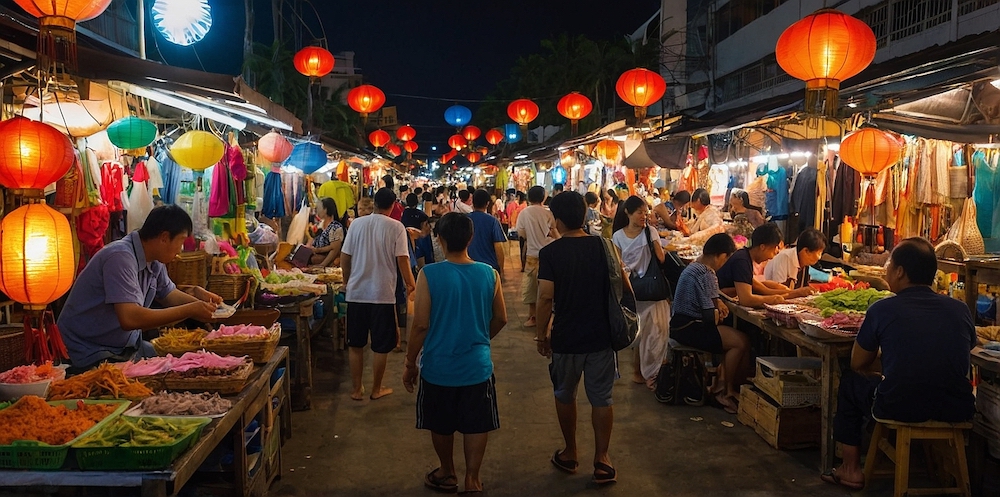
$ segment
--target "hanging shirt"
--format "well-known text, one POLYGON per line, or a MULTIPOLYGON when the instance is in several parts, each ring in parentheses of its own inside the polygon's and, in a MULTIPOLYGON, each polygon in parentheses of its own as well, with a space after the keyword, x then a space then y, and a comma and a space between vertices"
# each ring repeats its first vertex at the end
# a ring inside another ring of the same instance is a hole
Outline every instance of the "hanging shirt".
POLYGON ((780 220, 787 219, 789 212, 789 187, 787 179, 787 173, 784 167, 779 165, 776 158, 771 158, 766 170, 768 190, 766 196, 766 207, 769 214, 776 220, 780 220))
POLYGON ((817 183, 817 167, 814 165, 805 165, 798 173, 795 178, 791 196, 792 210, 798 214, 798 226, 800 231, 808 227, 812 227, 814 223, 816 215, 817 183))

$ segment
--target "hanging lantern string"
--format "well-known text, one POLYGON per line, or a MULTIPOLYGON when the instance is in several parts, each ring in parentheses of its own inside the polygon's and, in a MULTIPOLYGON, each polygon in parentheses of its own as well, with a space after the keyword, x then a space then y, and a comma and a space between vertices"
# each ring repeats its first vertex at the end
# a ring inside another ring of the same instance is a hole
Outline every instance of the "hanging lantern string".
MULTIPOLYGON (((425 96, 394 93, 388 93, 387 91, 386 95, 401 98, 407 98, 455 103, 509 103, 512 99, 467 99, 445 98, 425 96)), ((542 97, 522 97, 532 100, 557 100, 565 96, 565 93, 562 94, 542 97)))

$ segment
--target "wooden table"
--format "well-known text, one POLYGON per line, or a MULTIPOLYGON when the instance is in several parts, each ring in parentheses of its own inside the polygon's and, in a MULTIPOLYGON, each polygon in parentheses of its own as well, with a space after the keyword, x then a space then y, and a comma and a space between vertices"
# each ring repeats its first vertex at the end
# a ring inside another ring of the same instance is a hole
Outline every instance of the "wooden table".
MULTIPOLYGON (((247 459, 243 442, 243 431, 246 425, 265 410, 271 399, 270 378, 277 368, 284 367, 287 375, 288 367, 288 347, 278 347, 267 364, 255 368, 242 392, 231 399, 234 405, 227 414, 206 426, 199 441, 176 460, 169 469, 154 471, 84 471, 76 469, 65 469, 60 471, 0 470, 0 487, 23 486, 140 487, 142 497, 163 497, 176 494, 190 479, 206 459, 229 434, 233 433, 234 449, 234 469, 237 495, 262 495, 275 475, 260 468, 252 477, 248 476, 247 459)), ((281 429, 291 431, 290 416, 284 416, 281 429)), ((283 381, 285 392, 287 400, 288 381, 283 381)))
POLYGON ((329 284, 326 294, 306 299, 293 304, 273 307, 281 312, 281 317, 295 320, 296 333, 294 357, 295 369, 295 374, 293 378, 293 390, 294 394, 293 403, 296 410, 311 410, 311 394, 313 386, 313 366, 311 346, 311 338, 332 321, 333 305, 333 292, 329 284), (308 323, 313 315, 313 306, 317 301, 322 301, 326 309, 324 316, 313 324, 308 323))
POLYGON ((840 374, 839 357, 849 357, 854 341, 824 341, 807 336, 798 329, 777 326, 769 319, 765 318, 762 311, 748 308, 731 302, 726 302, 734 318, 734 327, 739 328, 738 321, 744 321, 757 327, 770 335, 791 343, 818 356, 822 360, 821 381, 821 471, 826 472, 832 469, 835 455, 835 445, 833 441, 833 417, 836 411, 837 389, 840 374))
POLYGON ((965 301, 975 321, 977 317, 977 304, 979 295, 978 284, 1000 285, 1000 261, 992 260, 971 260, 963 262, 939 259, 938 268, 947 273, 956 273, 965 285, 965 301))

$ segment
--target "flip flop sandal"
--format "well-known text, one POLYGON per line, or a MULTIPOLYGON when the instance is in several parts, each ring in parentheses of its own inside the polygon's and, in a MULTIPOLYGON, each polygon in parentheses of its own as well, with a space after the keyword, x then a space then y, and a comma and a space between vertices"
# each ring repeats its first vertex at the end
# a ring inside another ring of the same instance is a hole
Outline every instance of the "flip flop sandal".
POLYGON ((424 485, 433 490, 444 493, 456 493, 458 490, 457 479, 455 475, 449 475, 442 478, 433 476, 441 468, 436 468, 425 475, 424 485), (448 479, 455 479, 455 483, 449 483, 448 479))
POLYGON ((612 467, 606 464, 597 462, 594 465, 595 470, 593 476, 593 483, 600 485, 610 484, 616 482, 616 470, 612 467), (601 474, 597 472, 601 470, 601 474))
POLYGON ((578 462, 574 460, 561 460, 559 457, 563 451, 556 450, 549 461, 558 469, 569 474, 575 474, 578 466, 578 462))
POLYGON ((480 495, 484 494, 484 488, 477 490, 465 490, 458 492, 458 495, 467 495, 480 494, 480 495))
POLYGON ((828 483, 842 486, 851 490, 852 491, 859 491, 863 490, 865 485, 864 482, 851 482, 843 480, 836 475, 834 470, 821 475, 821 480, 828 483))
POLYGON ((716 403, 718 403, 727 413, 732 414, 738 414, 738 405, 734 402, 732 398, 724 395, 717 395, 715 398, 716 403))

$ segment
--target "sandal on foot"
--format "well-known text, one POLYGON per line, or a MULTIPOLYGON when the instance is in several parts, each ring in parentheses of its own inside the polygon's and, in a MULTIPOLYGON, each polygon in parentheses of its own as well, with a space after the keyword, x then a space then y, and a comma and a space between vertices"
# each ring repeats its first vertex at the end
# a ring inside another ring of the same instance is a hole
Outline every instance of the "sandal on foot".
POLYGON ((558 450, 553 453, 550 461, 556 468, 566 473, 575 474, 578 466, 578 462, 574 460, 564 460, 559 457, 562 453, 562 451, 558 450))
POLYGON ((445 493, 456 493, 458 488, 457 481, 457 477, 454 475, 450 475, 443 477, 436 477, 435 474, 441 468, 436 468, 425 475, 424 485, 433 490, 445 493), (454 480, 454 483, 449 482, 449 480, 454 480))
POLYGON ((485 487, 482 488, 477 490, 465 490, 458 492, 458 495, 467 495, 480 494, 480 495, 484 494, 484 489, 485 487))
POLYGON ((843 480, 836 475, 835 470, 829 472, 821 475, 821 480, 828 483, 842 486, 852 491, 859 491, 863 490, 865 485, 864 482, 854 482, 843 480))
POLYGON ((595 470, 593 474, 593 483, 600 485, 610 484, 616 482, 616 470, 607 464, 596 462, 594 464, 595 470))
POLYGON ((724 394, 718 394, 715 398, 716 402, 729 414, 738 414, 738 407, 731 397, 729 397, 724 394))

